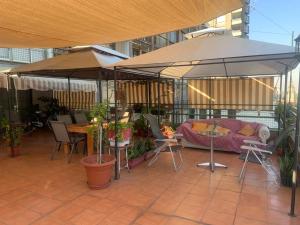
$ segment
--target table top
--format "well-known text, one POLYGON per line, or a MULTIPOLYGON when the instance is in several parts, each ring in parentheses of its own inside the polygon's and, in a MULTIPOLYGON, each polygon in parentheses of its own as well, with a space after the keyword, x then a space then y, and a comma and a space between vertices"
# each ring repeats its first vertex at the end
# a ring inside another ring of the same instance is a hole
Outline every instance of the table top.
POLYGON ((92 125, 90 124, 69 124, 71 125, 67 125, 67 129, 69 132, 80 133, 88 133, 90 127, 91 129, 92 125))

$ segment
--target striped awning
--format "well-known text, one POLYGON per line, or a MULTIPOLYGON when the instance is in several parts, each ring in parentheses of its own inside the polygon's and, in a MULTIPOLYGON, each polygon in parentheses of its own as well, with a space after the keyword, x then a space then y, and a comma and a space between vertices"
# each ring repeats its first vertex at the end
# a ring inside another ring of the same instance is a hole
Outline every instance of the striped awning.
POLYGON ((64 106, 68 108, 75 109, 86 109, 88 110, 92 108, 95 104, 96 96, 95 97, 96 93, 94 92, 90 92, 82 91, 70 92, 70 106, 69 103, 69 92, 67 91, 53 91, 53 98, 59 99, 58 100, 60 106, 64 106))
POLYGON ((5 74, 0 73, 0 88, 4 88, 7 89, 8 88, 7 75, 5 74))
MULTIPOLYGON (((148 102, 151 104, 158 104, 158 88, 157 81, 151 81, 147 82, 145 81, 135 82, 129 81, 131 82, 125 82, 119 83, 119 87, 122 91, 122 93, 126 94, 126 98, 127 104, 131 104, 142 103, 146 104, 148 102), (147 97, 149 97, 148 101, 147 97)), ((160 104, 166 104, 164 105, 173 104, 173 82, 168 80, 165 80, 160 82, 160 104)))
POLYGON ((212 109, 233 109, 256 110, 271 110, 273 103, 274 81, 274 77, 256 78, 235 78, 203 80, 189 80, 188 87, 189 105, 194 108, 201 108, 205 109, 209 108, 210 101, 212 109))
MULTIPOLYGON (((21 77, 14 76, 13 79, 15 87, 18 90, 27 90, 31 89, 43 91, 51 90, 62 91, 68 91, 69 87, 68 86, 68 80, 66 79, 56 78, 34 77, 27 76, 21 77)), ((72 79, 70 81, 70 87, 71 91, 75 91, 94 92, 97 90, 97 86, 95 81, 78 80, 72 79)))

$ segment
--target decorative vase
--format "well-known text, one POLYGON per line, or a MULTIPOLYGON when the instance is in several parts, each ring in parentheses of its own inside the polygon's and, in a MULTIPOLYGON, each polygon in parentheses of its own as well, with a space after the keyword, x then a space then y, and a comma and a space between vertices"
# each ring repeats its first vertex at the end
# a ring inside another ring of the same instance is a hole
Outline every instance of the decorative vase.
POLYGON ((109 186, 111 182, 112 173, 114 165, 116 160, 112 155, 104 154, 102 156, 103 161, 101 164, 97 162, 97 156, 95 155, 88 156, 83 158, 81 161, 85 168, 87 176, 87 183, 90 189, 101 189, 105 188, 109 186))

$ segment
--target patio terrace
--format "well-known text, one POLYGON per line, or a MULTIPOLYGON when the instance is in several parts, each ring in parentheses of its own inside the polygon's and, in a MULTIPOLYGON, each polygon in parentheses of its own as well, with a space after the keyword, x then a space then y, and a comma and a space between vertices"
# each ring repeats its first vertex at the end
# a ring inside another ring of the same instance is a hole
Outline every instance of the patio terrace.
MULTIPOLYGON (((25 137, 22 146, 22 155, 16 158, 9 158, 1 147, 0 156, 0 225, 95 225, 156 225, 160 224, 167 225, 225 224, 247 225, 253 224, 257 225, 270 224, 284 225, 291 224, 300 224, 300 216, 292 218, 288 216, 290 200, 290 188, 281 187, 270 180, 259 165, 249 163, 245 179, 243 184, 239 184, 237 177, 240 171, 242 163, 236 154, 217 152, 215 156, 217 160, 227 165, 229 169, 219 169, 212 173, 204 168, 199 168, 195 166, 197 162, 206 161, 209 157, 209 152, 200 150, 184 149, 183 153, 184 161, 184 166, 179 172, 175 173, 172 168, 168 153, 162 155, 158 161, 151 167, 147 167, 145 163, 134 169, 129 173, 125 170, 121 170, 121 179, 113 182, 109 188, 102 190, 89 190, 86 184, 86 177, 85 172, 79 161, 81 154, 75 154, 71 164, 67 164, 61 151, 56 160, 50 161, 49 155, 55 143, 51 133, 45 132, 35 132, 30 136, 25 137)), ((300 200, 300 193, 297 193, 298 203, 300 200)), ((300 209, 296 208, 298 216, 300 213, 300 209)))

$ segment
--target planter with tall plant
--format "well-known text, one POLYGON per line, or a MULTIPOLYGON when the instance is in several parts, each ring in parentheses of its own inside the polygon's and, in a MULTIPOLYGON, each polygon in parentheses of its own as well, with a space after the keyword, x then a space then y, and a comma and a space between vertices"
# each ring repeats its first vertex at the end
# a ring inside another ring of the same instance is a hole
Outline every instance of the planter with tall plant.
POLYGON ((7 142, 10 149, 10 153, 11 157, 14 157, 20 155, 21 149, 20 151, 21 140, 23 133, 24 130, 23 127, 19 126, 13 126, 11 125, 6 117, 2 117, 0 121, 0 127, 3 133, 3 137, 6 142, 7 142))
POLYGON ((112 155, 106 154, 102 154, 102 138, 103 136, 102 123, 107 113, 108 107, 108 102, 98 103, 92 110, 90 114, 91 118, 92 118, 93 124, 89 131, 95 134, 94 136, 96 140, 97 146, 97 154, 85 157, 81 161, 85 168, 87 176, 87 181, 89 188, 94 189, 102 189, 108 187, 112 179, 112 173, 113 169, 116 159, 112 155))

